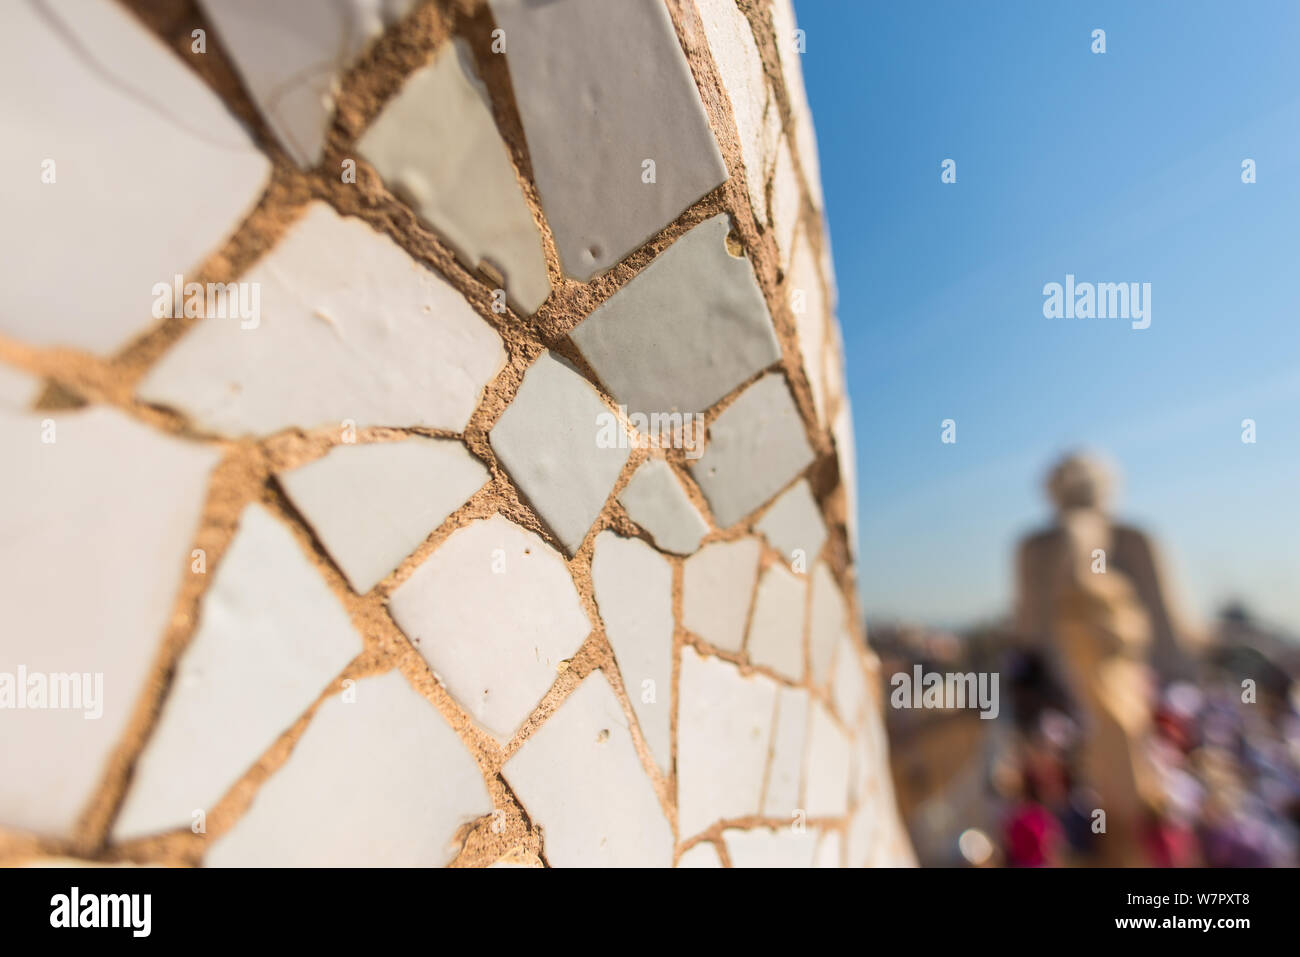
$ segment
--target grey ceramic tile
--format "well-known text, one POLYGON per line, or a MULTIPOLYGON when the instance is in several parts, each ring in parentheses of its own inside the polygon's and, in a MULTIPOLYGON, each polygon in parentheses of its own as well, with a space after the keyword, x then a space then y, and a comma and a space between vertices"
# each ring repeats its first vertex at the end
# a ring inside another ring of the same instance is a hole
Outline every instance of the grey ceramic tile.
POLYGON ((448 240, 460 258, 472 269, 485 262, 504 278, 507 296, 527 313, 535 313, 551 292, 540 235, 494 121, 486 90, 474 71, 472 55, 465 41, 455 40, 442 46, 429 64, 413 72, 359 140, 358 151, 378 171, 389 187, 413 208, 423 221, 448 240))
POLYGON ((608 299, 572 332, 573 340, 614 397, 632 412, 701 414, 737 386, 781 357, 767 306, 748 258, 732 255, 726 245, 730 219, 722 213, 698 225, 673 244, 633 280, 608 299))
POLYGON ((619 500, 631 519, 647 531, 661 550, 688 556, 697 549, 701 540, 708 532, 708 526, 687 495, 672 469, 663 459, 648 458, 636 471, 619 496, 619 500))
POLYGON ((814 460, 802 422, 783 375, 770 372, 745 390, 718 416, 709 429, 709 443, 702 456, 693 465, 695 475, 720 527, 727 528, 767 501, 814 460))
POLYGON ((490 444, 507 472, 570 554, 575 553, 605 502, 631 450, 600 442, 601 424, 610 413, 591 384, 569 366, 545 351, 529 368, 514 399, 490 431, 490 444))
POLYGON ((726 179, 726 170, 667 10, 661 0, 557 0, 549 3, 491 0, 492 13, 505 34, 507 60, 539 192, 566 274, 585 281, 620 261, 694 202, 726 179), (654 163, 654 182, 646 182, 646 160, 654 163))

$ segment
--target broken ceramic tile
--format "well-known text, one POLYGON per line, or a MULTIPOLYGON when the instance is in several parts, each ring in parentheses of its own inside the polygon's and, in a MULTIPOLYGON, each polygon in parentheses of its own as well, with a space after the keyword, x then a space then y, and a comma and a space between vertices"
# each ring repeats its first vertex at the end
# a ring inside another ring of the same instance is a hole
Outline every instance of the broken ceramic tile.
POLYGON ((701 841, 682 853, 679 858, 676 866, 680 869, 693 868, 721 868, 722 864, 715 845, 708 841, 701 841))
POLYGON ((828 318, 819 269, 804 229, 799 231, 783 291, 794 318, 803 367, 808 380, 819 424, 825 424, 828 410, 828 387, 826 366, 828 343, 828 318))
POLYGON ((800 809, 801 777, 805 747, 810 696, 805 689, 782 687, 778 695, 776 722, 772 740, 772 752, 762 810, 763 816, 792 820, 796 811, 800 809))
POLYGON ((721 213, 693 228, 679 239, 630 282, 602 304, 571 333, 572 339, 616 400, 634 413, 691 415, 705 411, 747 379, 779 359, 781 354, 767 306, 748 258, 731 254, 727 246, 729 218, 721 213))
POLYGON ((827 534, 821 510, 812 494, 808 481, 802 478, 778 498, 755 525, 756 530, 762 532, 769 542, 782 556, 786 563, 796 571, 806 570, 819 556, 827 534))
POLYGON ((824 831, 821 835, 817 845, 814 866, 818 868, 837 868, 841 867, 842 847, 843 841, 840 831, 824 831))
POLYGON ((363 595, 385 577, 458 507, 491 478, 486 468, 458 441, 411 436, 402 441, 336 446, 320 459, 279 475, 279 480, 293 504, 302 513, 356 592, 363 595))
POLYGON ((844 490, 846 505, 846 529, 848 544, 852 556, 857 557, 858 547, 858 492, 856 478, 856 454, 851 410, 847 392, 833 425, 833 432, 840 472, 841 484, 844 490))
POLYGON ((738 868, 807 868, 812 866, 816 847, 814 832, 805 829, 797 831, 790 827, 774 829, 763 826, 749 829, 728 829, 723 831, 723 837, 732 866, 738 868))
POLYGON ((414 4, 415 0, 342 0, 321 5, 317 0, 276 0, 275 4, 256 0, 200 0, 200 5, 260 111, 282 145, 299 166, 310 167, 319 163, 341 78, 385 28, 397 22, 414 4))
POLYGON ((416 263, 390 239, 358 219, 340 216, 324 202, 313 201, 280 242, 241 279, 261 290, 257 321, 207 317, 191 330, 145 375, 137 391, 142 400, 180 410, 201 430, 230 435, 263 435, 294 427, 422 426, 462 431, 485 389, 506 358, 500 337, 445 280, 416 263))
POLYGON ((813 461, 813 455, 802 421, 782 375, 770 372, 741 393, 711 424, 709 443, 702 457, 693 464, 694 474, 721 528, 728 527, 767 501, 813 461))
POLYGON ((611 3, 600 0, 562 0, 543 4, 514 0, 490 0, 491 11, 504 34, 511 79, 543 208, 553 231, 565 273, 583 282, 618 262, 728 177, 666 5, 657 0, 611 3))
POLYGON ((171 285, 174 275, 197 269, 224 241, 257 202, 270 174, 270 163, 211 89, 127 10, 105 0, 58 0, 44 4, 8 4, 4 31, 0 31, 0 86, 11 91, 47 91, 47 95, 9 96, 5 105, 5 147, 0 158, 0 182, 5 182, 4 215, 0 220, 0 256, 7 278, 0 332, 34 346, 66 345, 99 354, 112 353, 150 325, 155 284, 171 285))
POLYGON ((68 837, 114 751, 148 679, 183 578, 190 573, 192 544, 201 516, 210 473, 221 455, 216 449, 166 436, 107 408, 22 414, 0 410, 0 442, 5 464, 0 470, 0 577, 4 590, 3 671, 12 674, 10 692, 53 694, 56 680, 80 707, 5 709, 0 737, 0 826, 63 838, 68 837), (78 574, 88 583, 89 591, 70 590, 78 574))
POLYGON ((800 218, 802 206, 802 191, 790 147, 789 136, 782 136, 777 153, 772 180, 772 199, 769 207, 778 251, 779 264, 786 269, 791 263, 794 238, 800 218))
POLYGON ((520 746, 501 771, 534 823, 541 826, 547 862, 556 867, 670 867, 673 860, 673 833, 635 750, 625 714, 604 676, 593 672, 562 702, 557 711, 520 746))
POLYGON ((741 149, 748 194, 758 222, 766 223, 765 186, 770 176, 781 126, 779 105, 769 85, 749 21, 733 0, 699 0, 697 5, 711 52, 734 115, 741 149))
POLYGON ((814 702, 810 713, 807 752, 805 756, 805 780, 804 807, 809 818, 830 818, 842 816, 847 812, 851 768, 849 740, 820 702, 814 702))
POLYGON ((112 831, 119 841, 191 824, 195 811, 209 812, 241 775, 297 720, 364 646, 348 615, 301 550, 290 531, 256 503, 243 510, 238 531, 218 565, 202 602, 197 630, 181 656, 156 725, 136 765, 130 787, 112 831))
POLYGON ((758 541, 752 538, 744 538, 730 542, 716 542, 706 546, 684 563, 683 586, 683 626, 719 649, 738 653, 742 646, 758 568, 760 549, 758 541))
POLYGON ((804 669, 803 628, 807 590, 804 579, 791 573, 779 564, 772 564, 766 569, 758 586, 746 649, 747 655, 752 663, 770 668, 793 681, 801 681, 804 669))
POLYGON ((682 649, 678 696, 679 706, 677 753, 679 835, 685 840, 719 820, 743 817, 758 813, 777 688, 776 684, 762 675, 743 676, 735 666, 719 659, 701 657, 691 646, 682 649))
POLYGON ((837 714, 849 727, 856 727, 866 700, 867 692, 865 677, 855 642, 846 630, 842 630, 837 640, 833 677, 831 687, 832 700, 837 714))
POLYGON ((701 540, 708 532, 708 526, 686 493, 672 469, 664 460, 649 457, 636 471, 619 496, 619 500, 631 519, 648 532, 661 550, 688 556, 697 549, 701 540))
POLYGON ((602 508, 631 451, 624 442, 605 441, 607 432, 623 429, 588 381, 549 352, 543 352, 527 371, 515 397, 492 428, 488 437, 494 452, 526 498, 570 554, 576 552, 602 508))
POLYGON ((661 771, 667 776, 670 762, 670 727, 673 636, 672 569, 664 558, 641 540, 623 538, 607 530, 597 535, 590 574, 598 609, 642 735, 661 771))
POLYGON ((824 562, 818 562, 812 572, 811 601, 809 616, 809 642, 813 684, 820 686, 824 684, 829 676, 831 662, 836 642, 847 626, 847 607, 840 589, 828 567, 824 562))
POLYGON ((864 804, 856 810, 850 821, 848 832, 846 866, 857 868, 866 866, 881 840, 880 814, 876 808, 870 804, 864 804))
POLYGON ((777 49, 794 127, 796 146, 803 165, 813 203, 819 209, 824 207, 817 143, 803 79, 801 58, 807 51, 806 34, 797 28, 792 0, 772 0, 772 17, 777 49))
POLYGON ((551 293, 539 230, 526 203, 509 156, 493 118, 487 91, 475 72, 472 53, 463 39, 444 44, 429 64, 411 73, 356 145, 360 153, 377 170, 391 191, 406 201, 424 222, 447 239, 460 258, 472 269, 485 262, 504 278, 507 296, 530 314, 537 310, 551 293))
POLYGON ((459 850, 457 832, 463 826, 494 811, 480 768, 452 728, 432 704, 416 692, 399 671, 359 679, 348 690, 323 701, 285 763, 259 789, 246 813, 209 850, 203 863, 213 867, 434 867, 448 864, 459 850))
POLYGON ((574 654, 591 630, 563 558, 539 537, 496 515, 469 524, 455 531, 393 593, 388 603, 393 618, 463 709, 501 742, 510 739, 553 683, 560 663, 574 654))

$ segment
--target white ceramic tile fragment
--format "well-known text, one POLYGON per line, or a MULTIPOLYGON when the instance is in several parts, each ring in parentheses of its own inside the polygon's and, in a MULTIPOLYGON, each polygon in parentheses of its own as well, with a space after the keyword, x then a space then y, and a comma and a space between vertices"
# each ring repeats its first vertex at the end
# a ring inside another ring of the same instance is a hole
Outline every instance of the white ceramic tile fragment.
POLYGON ((618 498, 631 519, 648 532, 661 550, 688 556, 697 549, 701 540, 708 532, 708 526, 690 499, 669 465, 662 459, 648 458, 637 470, 618 498))
POLYGON ((458 441, 413 436, 397 442, 337 445, 319 460, 280 474, 279 480, 296 508, 303 514, 357 593, 364 594, 385 577, 458 507, 491 478, 486 468, 458 441))
POLYGON ((790 147, 789 136, 783 136, 777 152, 772 181, 772 198, 770 207, 773 229, 778 249, 779 263, 784 267, 789 267, 792 257, 794 238, 800 217, 802 198, 802 192, 790 147))
POLYGON ((881 841, 882 829, 879 809, 874 805, 869 803, 859 806, 850 821, 847 844, 847 867, 858 868, 868 866, 881 841))
POLYGON ((637 755, 625 715, 604 676, 594 673, 587 677, 506 763, 501 771, 534 823, 541 826, 546 858, 554 867, 670 867, 673 860, 673 834, 637 755))
POLYGON ((179 409, 203 430, 230 435, 262 435, 293 427, 339 427, 346 421, 356 425, 421 426, 462 431, 483 391, 505 362, 501 338, 445 280, 414 261, 391 240, 356 218, 340 216, 324 202, 314 201, 274 248, 240 279, 260 288, 260 317, 256 322, 222 318, 204 318, 144 378, 137 392, 147 401, 179 409))
POLYGON ((842 630, 837 641, 831 691, 835 710, 842 720, 851 727, 856 727, 866 700, 867 692, 862 664, 854 640, 846 630, 842 630))
POLYGON ((838 817, 847 813, 851 768, 850 749, 851 743, 846 735, 833 721, 824 707, 818 702, 814 702, 810 713, 807 751, 805 757, 805 781, 804 806, 809 818, 838 817))
POLYGON ((684 839, 694 835, 718 820, 742 817, 758 813, 777 688, 773 681, 757 674, 745 678, 734 665, 712 657, 704 658, 689 646, 682 650, 680 680, 677 754, 679 835, 684 839))
POLYGON ((749 829, 728 829, 723 831, 723 838, 733 868, 807 868, 812 866, 816 847, 815 832, 808 830, 796 831, 788 827, 777 829, 758 827, 749 829))
POLYGON ((770 668, 794 682, 802 679, 804 667, 803 644, 803 628, 807 590, 805 581, 778 564, 772 564, 764 572, 757 590, 746 650, 751 663, 770 668))
POLYGON ((472 52, 463 39, 443 44, 429 64, 413 72, 356 144, 360 154, 377 170, 389 188, 407 202, 425 223, 447 238, 461 260, 474 269, 485 261, 504 277, 507 296, 531 315, 551 293, 540 235, 491 112, 487 91, 474 70, 472 52))
POLYGON ((180 58, 144 29, 133 13, 107 0, 56 0, 52 2, 7 4, 4 30, 0 32, 0 88, 34 94, 6 96, 3 109, 4 149, 0 154, 0 259, 5 265, 5 303, 0 309, 0 332, 34 346, 67 345, 100 354, 112 352, 152 323, 153 286, 193 270, 224 241, 256 203, 271 171, 269 162, 213 92, 180 58))
POLYGON ((805 230, 801 230, 796 241, 790 268, 783 290, 794 317, 803 367, 809 382, 819 423, 825 425, 828 412, 828 376, 826 367, 829 338, 829 326, 824 294, 817 260, 814 256, 805 230))
POLYGON ((773 734, 771 759, 762 809, 763 816, 793 820, 793 813, 800 808, 801 776, 808 724, 809 694, 804 689, 781 687, 778 697, 776 724, 773 734))
POLYGON ((770 372, 741 393, 711 424, 709 443, 700 459, 693 463, 695 477, 706 497, 720 527, 728 527, 767 501, 811 462, 814 457, 800 417, 783 375, 770 372))
POLYGON ((189 572, 191 546, 200 518, 210 472, 220 456, 216 450, 163 435, 107 408, 22 415, 0 409, 0 602, 5 610, 0 652, 0 696, 17 694, 18 668, 25 668, 29 692, 36 676, 80 675, 81 707, 12 710, 13 699, 0 714, 0 826, 66 838, 97 783, 142 691, 182 580, 189 572))
POLYGON ((515 397, 492 428, 489 437, 492 448, 520 490, 570 554, 575 553, 604 504, 630 452, 626 442, 604 441, 606 434, 621 428, 589 382, 549 352, 543 352, 527 371, 515 397))
POLYGON ((393 593, 388 603, 394 619, 459 704, 480 724, 500 740, 508 740, 554 682, 560 662, 574 654, 591 629, 563 558, 537 536, 496 515, 467 525, 453 533, 393 593))
POLYGON ((0 365, 0 408, 18 411, 26 409, 41 393, 41 380, 22 370, 5 365, 0 365))
MULTIPOLYGON (((855 806, 879 790, 877 776, 884 766, 874 751, 871 732, 864 728, 859 728, 853 742, 851 755, 852 767, 850 783, 850 802, 855 806)), ((885 773, 890 773, 886 768, 885 773)))
POLYGON ((492 14, 505 33, 509 69, 538 189, 566 273, 583 282, 621 260, 703 195, 725 181, 727 173, 666 6, 659 0, 557 0, 545 4, 521 0, 491 0, 492 14), (646 161, 654 162, 652 179, 646 161))
POLYGON ((797 553, 802 553, 802 568, 807 569, 819 555, 827 535, 820 508, 812 494, 808 481, 803 478, 779 497, 775 501, 755 526, 782 556, 788 565, 793 564, 797 553))
POLYGON ((825 683, 830 673, 830 666, 837 640, 847 627, 847 609, 843 595, 828 566, 822 561, 813 567, 811 603, 809 617, 809 638, 812 675, 814 684, 819 686, 825 683))
POLYGON ((693 228, 679 239, 630 282, 602 304, 572 332, 572 338, 613 396, 633 413, 702 413, 741 383, 780 358, 780 350, 765 301, 748 258, 731 254, 725 241, 731 224, 726 214, 719 214, 693 228))
POLYGON ((659 768, 667 775, 670 762, 670 735, 673 621, 671 565, 651 547, 640 540, 623 538, 606 530, 596 538, 591 573, 597 606, 642 734, 659 768))
POLYGON ((189 825, 194 809, 210 811, 229 787, 288 729, 364 647, 347 614, 300 549, 291 532, 260 505, 245 508, 236 535, 221 558, 203 598, 197 630, 182 655, 156 725, 135 768, 130 787, 112 832, 118 840, 189 825))
POLYGON ((817 844, 814 866, 818 868, 839 868, 841 864, 843 840, 840 831, 824 831, 817 844))
POLYGON ((813 202, 819 210, 824 206, 816 138, 803 79, 801 60, 818 40, 798 32, 792 0, 773 0, 772 13, 777 49, 792 115, 798 152, 802 162, 813 202))
POLYGON ((759 222, 766 223, 765 185, 770 176, 781 124, 779 106, 769 85, 749 21, 733 0, 699 0, 697 5, 711 52, 723 85, 731 104, 741 147, 748 193, 759 222))
POLYGON ((337 694, 322 702, 285 763, 260 788, 247 812, 209 850, 204 864, 221 867, 422 867, 446 865, 459 850, 455 839, 459 828, 494 810, 481 771, 459 737, 433 705, 414 690, 400 672, 358 679, 352 690, 354 701, 337 694))
POLYGON ((414 0, 338 0, 326 4, 315 0, 200 0, 200 5, 260 111, 283 146, 300 166, 311 167, 319 163, 341 77, 386 27, 398 21, 414 4, 414 0))
POLYGON ((744 638, 760 557, 760 545, 755 538, 743 538, 735 541, 716 542, 706 546, 684 563, 683 588, 683 626, 719 649, 735 652, 740 651, 744 638))
POLYGON ((676 866, 680 869, 693 868, 721 868, 722 864, 715 845, 708 841, 701 841, 682 853, 679 858, 676 866))
POLYGON ((858 547, 858 493, 856 477, 856 453, 851 408, 846 392, 833 426, 833 434, 839 466, 840 476, 846 499, 846 532, 851 555, 857 557, 858 547))

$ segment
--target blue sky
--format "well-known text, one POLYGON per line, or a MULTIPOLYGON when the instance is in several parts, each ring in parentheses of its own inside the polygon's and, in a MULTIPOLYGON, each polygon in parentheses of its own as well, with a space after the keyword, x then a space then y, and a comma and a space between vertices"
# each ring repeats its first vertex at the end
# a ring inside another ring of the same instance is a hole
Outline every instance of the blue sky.
POLYGON ((956 626, 1009 608, 1014 541, 1050 516, 1040 489, 1046 467, 1065 450, 1082 446, 1103 451, 1123 473, 1116 513, 1156 535, 1174 591, 1203 623, 1229 598, 1240 598, 1261 618, 1300 635, 1300 4, 1293 2, 852 2, 795 0, 799 26, 807 32, 803 67, 817 132, 857 435, 861 527, 860 578, 868 616, 956 626), (1069 273, 1082 282, 1151 282, 1151 326, 1137 331, 1121 319, 1045 319, 1043 286, 1069 273), (940 422, 957 420, 957 444, 942 445, 940 422), (941 162, 956 160, 957 183, 940 183, 941 162), (1257 183, 1240 181, 1244 158, 1257 161, 1257 183), (1245 417, 1257 421, 1257 443, 1240 441, 1245 417), (1106 30, 1106 53, 1090 52, 1095 28, 1106 30))

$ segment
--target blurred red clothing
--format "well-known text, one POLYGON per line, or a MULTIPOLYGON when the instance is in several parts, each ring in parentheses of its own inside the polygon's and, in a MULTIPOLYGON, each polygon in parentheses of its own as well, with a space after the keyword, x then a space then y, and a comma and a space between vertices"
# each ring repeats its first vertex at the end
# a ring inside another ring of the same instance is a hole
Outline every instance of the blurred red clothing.
POLYGON ((1006 822, 1006 848, 1008 865, 1016 867, 1034 867, 1053 866, 1060 863, 1059 856, 1063 840, 1063 831, 1055 816, 1041 805, 1033 802, 1023 802, 1013 809, 1006 822))

